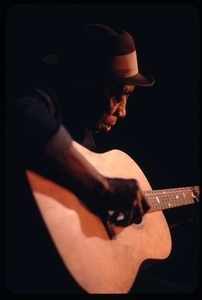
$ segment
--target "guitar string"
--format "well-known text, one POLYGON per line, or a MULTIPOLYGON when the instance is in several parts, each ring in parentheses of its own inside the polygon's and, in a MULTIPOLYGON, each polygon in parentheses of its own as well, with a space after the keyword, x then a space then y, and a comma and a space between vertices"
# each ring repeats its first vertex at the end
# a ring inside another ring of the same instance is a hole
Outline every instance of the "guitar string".
POLYGON ((150 211, 161 210, 169 208, 181 206, 190 204, 194 203, 192 187, 187 187, 183 188, 165 189, 160 190, 152 191, 154 190, 143 192, 150 203, 151 207, 150 211))

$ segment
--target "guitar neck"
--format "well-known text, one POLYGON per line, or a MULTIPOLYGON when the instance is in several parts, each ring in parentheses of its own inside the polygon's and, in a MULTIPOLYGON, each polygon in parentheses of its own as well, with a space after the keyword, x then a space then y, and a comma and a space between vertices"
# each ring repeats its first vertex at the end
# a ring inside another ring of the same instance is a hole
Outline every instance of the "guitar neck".
POLYGON ((172 208, 186 205, 190 204, 194 204, 195 202, 199 202, 199 186, 193 186, 195 187, 191 187, 177 188, 167 189, 153 190, 144 192, 144 194, 148 201, 150 205, 150 209, 149 212, 150 212, 172 208))

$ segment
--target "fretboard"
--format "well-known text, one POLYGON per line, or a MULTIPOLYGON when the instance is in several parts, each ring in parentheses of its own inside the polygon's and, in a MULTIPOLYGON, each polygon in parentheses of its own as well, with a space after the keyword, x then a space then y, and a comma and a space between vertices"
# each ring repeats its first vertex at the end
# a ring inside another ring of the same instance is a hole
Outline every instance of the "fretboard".
POLYGON ((199 202, 199 186, 196 186, 192 187, 188 187, 178 188, 166 189, 154 190, 143 192, 146 197, 150 205, 150 209, 149 212, 160 210, 165 210, 165 209, 177 207, 195 203, 195 202, 199 202))

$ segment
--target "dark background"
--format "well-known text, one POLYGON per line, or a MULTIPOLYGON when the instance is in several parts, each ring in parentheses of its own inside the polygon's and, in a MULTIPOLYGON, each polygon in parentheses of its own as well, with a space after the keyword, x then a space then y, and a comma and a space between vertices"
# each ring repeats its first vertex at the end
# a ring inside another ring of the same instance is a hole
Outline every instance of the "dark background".
POLYGON ((148 88, 136 88, 133 98, 129 103, 127 118, 116 126, 108 136, 109 148, 115 147, 123 150, 130 154, 143 170, 153 189, 187 186, 199 184, 199 17, 197 9, 193 5, 183 4, 144 4, 140 5, 134 4, 75 4, 21 5, 17 4, 8 10, 6 16, 6 53, 10 66, 10 70, 18 76, 25 72, 24 67, 30 64, 30 55, 34 62, 35 57, 49 53, 56 53, 64 42, 68 43, 67 29, 80 23, 88 22, 103 23, 107 25, 121 27, 131 32, 134 37, 139 60, 153 73, 156 81, 155 86, 148 88))
MULTIPOLYGON (((32 69, 37 58, 48 53, 57 53, 64 43, 68 43, 67 30, 80 23, 89 22, 103 23, 107 25, 121 27, 129 31, 134 37, 138 58, 154 75, 156 83, 153 87, 145 88, 136 88, 134 95, 129 102, 127 117, 108 133, 106 139, 109 143, 106 149, 119 148, 130 154, 143 170, 153 189, 169 188, 195 185, 199 185, 199 15, 197 10, 194 6, 185 4, 144 4, 140 5, 134 4, 76 4, 22 5, 18 4, 10 8, 5 16, 6 75, 12 74, 12 80, 16 83, 21 76, 25 77, 32 69)), ((182 257, 177 268, 177 261, 171 255, 171 261, 176 268, 172 268, 171 274, 176 273, 177 281, 181 279, 184 268, 179 272, 179 264, 189 270, 198 265, 198 258, 190 259, 190 253, 184 248, 177 258, 182 257)), ((41 223, 33 224, 33 232, 36 232, 35 226, 39 226, 39 240, 44 241, 41 223)), ((41 253, 43 258, 47 255, 39 243, 33 246, 35 254, 37 250, 41 253)), ((16 225, 12 221, 12 226, 19 228, 18 223, 23 222, 15 213, 16 225)), ((15 250, 16 254, 19 243, 19 235, 13 236, 16 241, 15 250)), ((32 219, 29 214, 29 210, 24 209, 28 214, 21 213, 25 219, 32 219)), ((26 242, 30 239, 36 240, 25 233, 26 241, 22 233, 22 240, 26 242)), ((10 247, 8 258, 12 258, 13 254, 10 247)), ((162 269, 163 274, 168 273, 168 269, 162 269)), ((15 274, 8 274, 12 277, 16 280, 15 274)), ((27 258, 29 270, 30 258, 27 258)), ((195 251, 190 252, 195 258, 195 251)), ((19 203, 16 201, 15 205, 19 208, 19 203)), ((23 253, 19 253, 25 261, 23 253)), ((193 282, 197 275, 194 273, 193 282)), ((34 212, 30 209, 30 213, 34 215, 34 212)), ((184 232, 182 238, 186 239, 184 232)), ((34 242, 30 243, 30 249, 34 242)), ((14 270, 12 264, 10 270, 14 270)), ((194 251, 196 248, 193 242, 194 251)))

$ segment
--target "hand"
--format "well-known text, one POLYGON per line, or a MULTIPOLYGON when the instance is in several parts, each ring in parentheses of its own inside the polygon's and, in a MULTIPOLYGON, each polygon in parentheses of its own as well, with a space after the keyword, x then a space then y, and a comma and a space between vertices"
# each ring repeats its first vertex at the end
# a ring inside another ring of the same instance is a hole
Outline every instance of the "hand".
POLYGON ((108 217, 109 221, 117 225, 123 226, 127 226, 135 222, 136 223, 140 221, 145 212, 147 212, 150 207, 143 194, 139 187, 138 182, 134 179, 108 178, 107 178, 109 189, 101 193, 94 194, 92 198, 88 202, 92 211, 97 214, 105 218, 108 217), (112 211, 110 216, 107 212, 112 211), (120 221, 120 215, 122 215, 122 219, 120 221))
POLYGON ((115 211, 111 215, 109 220, 116 225, 125 226, 129 225, 133 223, 139 223, 142 219, 143 215, 147 212, 150 207, 141 190, 140 190, 138 182, 134 179, 108 178, 110 189, 109 194, 107 198, 108 202, 108 208, 115 211))

